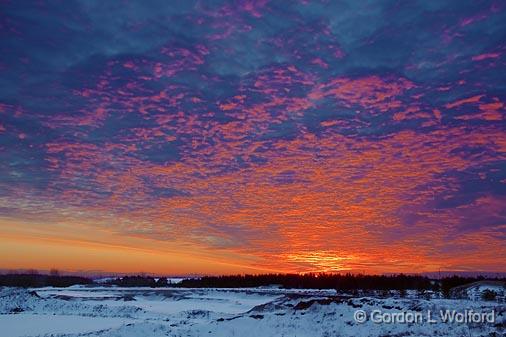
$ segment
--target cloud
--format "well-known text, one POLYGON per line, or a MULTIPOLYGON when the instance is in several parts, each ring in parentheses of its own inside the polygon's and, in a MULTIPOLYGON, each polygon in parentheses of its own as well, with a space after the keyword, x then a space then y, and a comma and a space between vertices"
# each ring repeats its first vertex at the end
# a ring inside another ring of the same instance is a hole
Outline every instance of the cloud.
POLYGON ((34 219, 72 223, 77 233, 106 231, 128 242, 133 239, 182 245, 189 253, 193 246, 231 261, 237 255, 252 268, 287 271, 327 270, 410 271, 421 269, 503 267, 505 262, 488 248, 504 251, 504 165, 506 153, 503 122, 505 97, 503 93, 504 47, 494 36, 505 29, 504 10, 499 5, 477 4, 456 7, 449 2, 434 4, 402 4, 386 1, 365 7, 355 2, 278 4, 270 2, 207 3, 147 4, 88 2, 26 6, 13 2, 5 3, 1 21, 5 28, 0 64, 5 70, 0 97, 0 216, 25 225, 34 219))

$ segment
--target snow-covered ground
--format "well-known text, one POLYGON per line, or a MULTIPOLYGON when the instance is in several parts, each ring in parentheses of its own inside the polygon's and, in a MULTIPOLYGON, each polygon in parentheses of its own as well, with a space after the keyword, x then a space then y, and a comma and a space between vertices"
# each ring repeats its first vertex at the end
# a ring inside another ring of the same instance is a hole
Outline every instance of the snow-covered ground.
POLYGON ((305 336, 310 337, 331 336, 506 336, 506 304, 497 302, 416 298, 416 293, 410 293, 407 298, 354 297, 336 294, 333 290, 233 289, 124 288, 112 287, 72 287, 63 289, 51 288, 26 289, 0 288, 0 337, 40 336, 106 336, 110 337, 201 336, 305 336), (494 321, 481 323, 471 322, 440 322, 440 310, 462 312, 493 313, 494 321), (408 323, 373 322, 372 312, 380 313, 374 319, 407 313, 421 317, 419 321, 408 323), (359 309, 366 313, 366 321, 362 323, 356 321, 354 315, 359 309), (428 322, 427 311, 432 313, 433 322, 428 322))

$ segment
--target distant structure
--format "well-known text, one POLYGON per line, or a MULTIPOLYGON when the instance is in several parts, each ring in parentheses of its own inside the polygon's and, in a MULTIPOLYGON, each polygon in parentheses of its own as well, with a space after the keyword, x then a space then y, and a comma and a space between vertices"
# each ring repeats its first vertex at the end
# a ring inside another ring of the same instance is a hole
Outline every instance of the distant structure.
POLYGON ((491 300, 501 302, 506 302, 506 282, 502 281, 488 280, 482 280, 450 289, 450 297, 456 299, 483 300, 491 300))

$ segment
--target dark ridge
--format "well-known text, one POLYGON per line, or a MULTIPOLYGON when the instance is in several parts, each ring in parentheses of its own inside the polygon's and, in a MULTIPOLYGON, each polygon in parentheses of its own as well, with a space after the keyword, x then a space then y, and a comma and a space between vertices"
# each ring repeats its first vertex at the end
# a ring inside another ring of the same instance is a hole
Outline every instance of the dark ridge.
MULTIPOLYGON (((397 291, 402 298, 408 290, 417 290, 423 294, 429 291, 438 292, 445 297, 449 297, 451 288, 485 280, 484 276, 472 277, 464 277, 456 275, 435 280, 426 276, 401 274, 395 275, 330 274, 310 274, 272 274, 250 275, 207 276, 187 279, 177 284, 170 284, 166 278, 156 278, 149 276, 126 276, 111 280, 100 285, 127 287, 149 287, 156 288, 161 287, 196 288, 251 288, 262 287, 292 289, 333 289, 353 295, 367 295, 369 291, 379 291, 386 296, 390 295, 389 291, 397 291)), ((36 274, 6 274, 0 276, 0 286, 13 287, 66 287, 74 285, 99 285, 88 278, 76 276, 64 276, 52 274, 48 275, 36 274)), ((486 278, 489 280, 506 281, 506 278, 486 278)))
MULTIPOLYGON (((183 280, 184 281, 174 286, 186 288, 242 288, 265 287, 273 286, 281 288, 331 289, 353 293, 360 290, 377 290, 381 291, 398 290, 402 296, 406 290, 431 291, 436 291, 440 292, 447 297, 451 288, 486 279, 482 276, 474 277, 462 277, 458 276, 446 277, 439 280, 430 279, 426 276, 398 274, 399 275, 363 275, 347 274, 343 275, 339 274, 274 274, 252 275, 212 276, 208 276, 183 280)), ((505 280, 505 278, 495 278, 495 280, 505 280)))
POLYGON ((338 274, 311 274, 274 274, 252 275, 210 276, 183 280, 178 286, 183 287, 191 287, 238 288, 277 286, 283 288, 335 289, 347 291, 368 289, 379 290, 405 290, 410 289, 431 290, 435 290, 435 282, 424 276, 413 276, 401 274, 397 275, 358 275, 348 274, 344 275, 338 274))
POLYGON ((45 275, 40 274, 9 274, 5 275, 0 275, 0 286, 9 287, 22 287, 26 288, 31 287, 66 287, 74 285, 86 285, 93 284, 92 280, 84 277, 74 276, 45 275))
POLYGON ((114 285, 122 287, 166 287, 169 285, 167 279, 168 278, 161 278, 155 279, 154 277, 146 276, 125 276, 123 277, 114 279, 107 282, 104 284, 110 285, 114 285))

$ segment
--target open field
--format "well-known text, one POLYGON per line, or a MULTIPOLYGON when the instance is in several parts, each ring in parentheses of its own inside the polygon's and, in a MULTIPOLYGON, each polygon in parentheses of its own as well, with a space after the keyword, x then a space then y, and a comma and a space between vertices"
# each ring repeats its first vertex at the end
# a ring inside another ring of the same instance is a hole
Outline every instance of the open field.
POLYGON ((156 336, 306 336, 310 337, 325 336, 505 336, 506 308, 504 303, 479 301, 417 298, 416 293, 408 293, 406 298, 353 297, 349 295, 337 295, 334 290, 238 289, 204 289, 91 287, 75 286, 68 288, 36 288, 32 289, 4 288, 0 291, 0 323, 3 337, 35 336, 107 336, 113 337, 156 336), (438 311, 447 309, 462 313, 466 310, 483 313, 494 312, 494 322, 473 323, 441 322, 438 311), (423 317, 421 321, 412 323, 373 323, 369 316, 375 309, 387 314, 403 312, 418 314, 423 317), (369 317, 365 323, 357 323, 353 314, 358 310, 364 310, 369 317), (426 314, 430 310, 436 323, 427 322, 426 314))

